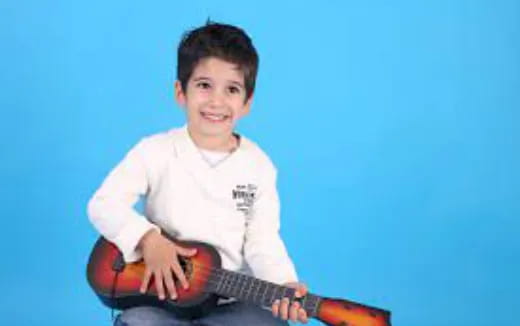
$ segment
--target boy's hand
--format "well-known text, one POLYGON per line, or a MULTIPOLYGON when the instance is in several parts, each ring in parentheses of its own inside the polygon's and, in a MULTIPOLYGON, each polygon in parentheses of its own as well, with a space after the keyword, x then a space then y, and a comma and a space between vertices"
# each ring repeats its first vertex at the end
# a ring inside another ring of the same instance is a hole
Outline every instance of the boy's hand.
MULTIPOLYGON (((304 309, 300 307, 300 303, 294 302, 289 307, 290 298, 283 298, 280 303, 280 300, 276 300, 272 306, 272 310, 273 316, 278 317, 284 320, 290 319, 291 321, 296 322, 298 321, 303 323, 307 323, 308 321, 307 315, 304 309)), ((296 289, 296 292, 295 296, 299 298, 305 296, 307 292, 307 288, 305 284, 294 282, 286 283, 285 286, 290 287, 296 289)))
POLYGON ((172 273, 175 273, 176 278, 179 279, 184 289, 188 288, 189 284, 178 260, 177 255, 188 257, 192 256, 196 253, 196 249, 187 249, 179 246, 164 237, 157 230, 151 230, 144 235, 141 239, 138 246, 142 251, 145 264, 145 271, 140 290, 141 293, 146 293, 152 276, 154 277, 156 287, 159 299, 165 300, 165 284, 170 297, 174 300, 177 296, 174 280, 172 273))

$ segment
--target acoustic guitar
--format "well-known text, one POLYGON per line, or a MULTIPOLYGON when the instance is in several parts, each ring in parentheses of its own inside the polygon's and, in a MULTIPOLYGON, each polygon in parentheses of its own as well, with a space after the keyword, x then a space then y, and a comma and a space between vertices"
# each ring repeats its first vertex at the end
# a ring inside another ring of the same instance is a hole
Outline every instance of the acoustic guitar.
POLYGON ((186 318, 194 318, 210 311, 217 303, 219 297, 234 298, 240 301, 269 308, 275 300, 287 297, 292 301, 299 301, 308 317, 315 318, 329 326, 390 326, 390 312, 385 310, 346 300, 323 297, 309 293, 301 298, 295 298, 295 289, 269 282, 244 274, 222 269, 220 256, 215 248, 208 244, 194 241, 174 241, 179 245, 186 248, 197 248, 197 253, 190 258, 178 257, 189 284, 189 288, 185 290, 181 286, 177 286, 177 300, 159 300, 154 286, 150 286, 149 290, 144 294, 139 291, 145 268, 145 262, 125 263, 121 253, 114 244, 100 237, 92 250, 87 267, 88 282, 101 301, 107 306, 114 309, 124 309, 135 306, 148 305, 164 308, 186 318))

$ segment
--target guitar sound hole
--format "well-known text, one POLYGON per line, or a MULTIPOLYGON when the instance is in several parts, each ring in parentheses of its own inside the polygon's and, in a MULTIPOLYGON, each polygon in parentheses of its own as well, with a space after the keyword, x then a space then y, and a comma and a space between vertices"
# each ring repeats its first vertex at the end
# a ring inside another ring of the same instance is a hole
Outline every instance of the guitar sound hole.
POLYGON ((184 257, 179 257, 179 262, 184 273, 188 281, 191 280, 193 273, 193 264, 191 260, 184 257))

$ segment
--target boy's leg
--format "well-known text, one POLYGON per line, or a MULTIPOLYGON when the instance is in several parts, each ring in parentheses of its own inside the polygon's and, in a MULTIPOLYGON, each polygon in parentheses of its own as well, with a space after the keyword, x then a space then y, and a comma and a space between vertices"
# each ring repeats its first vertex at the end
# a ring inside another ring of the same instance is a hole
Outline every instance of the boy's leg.
POLYGON ((197 320, 193 323, 198 326, 277 326, 288 326, 287 322, 273 316, 271 312, 254 305, 250 305, 238 302, 223 305, 216 307, 211 313, 204 317, 197 320))
POLYGON ((113 326, 192 326, 191 322, 186 320, 180 319, 170 312, 156 307, 143 306, 125 309, 117 318, 113 326))

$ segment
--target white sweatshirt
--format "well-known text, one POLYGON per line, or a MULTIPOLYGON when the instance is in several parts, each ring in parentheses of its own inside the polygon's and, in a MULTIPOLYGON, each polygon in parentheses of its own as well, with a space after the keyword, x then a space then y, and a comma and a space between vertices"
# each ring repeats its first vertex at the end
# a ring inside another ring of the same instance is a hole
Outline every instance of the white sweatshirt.
POLYGON ((152 228, 158 228, 178 239, 203 241, 216 247, 222 258, 222 267, 230 270, 250 273, 259 278, 280 284, 298 280, 293 264, 279 235, 279 201, 276 185, 276 170, 269 158, 256 144, 242 136, 239 147, 223 161, 212 167, 204 159, 184 126, 144 138, 128 152, 125 158, 113 169, 93 196, 88 205, 88 214, 91 221, 100 233, 119 248, 127 262, 137 261, 143 257, 136 247, 143 234, 152 228), (145 217, 138 213, 133 207, 142 195, 145 199, 145 217))

